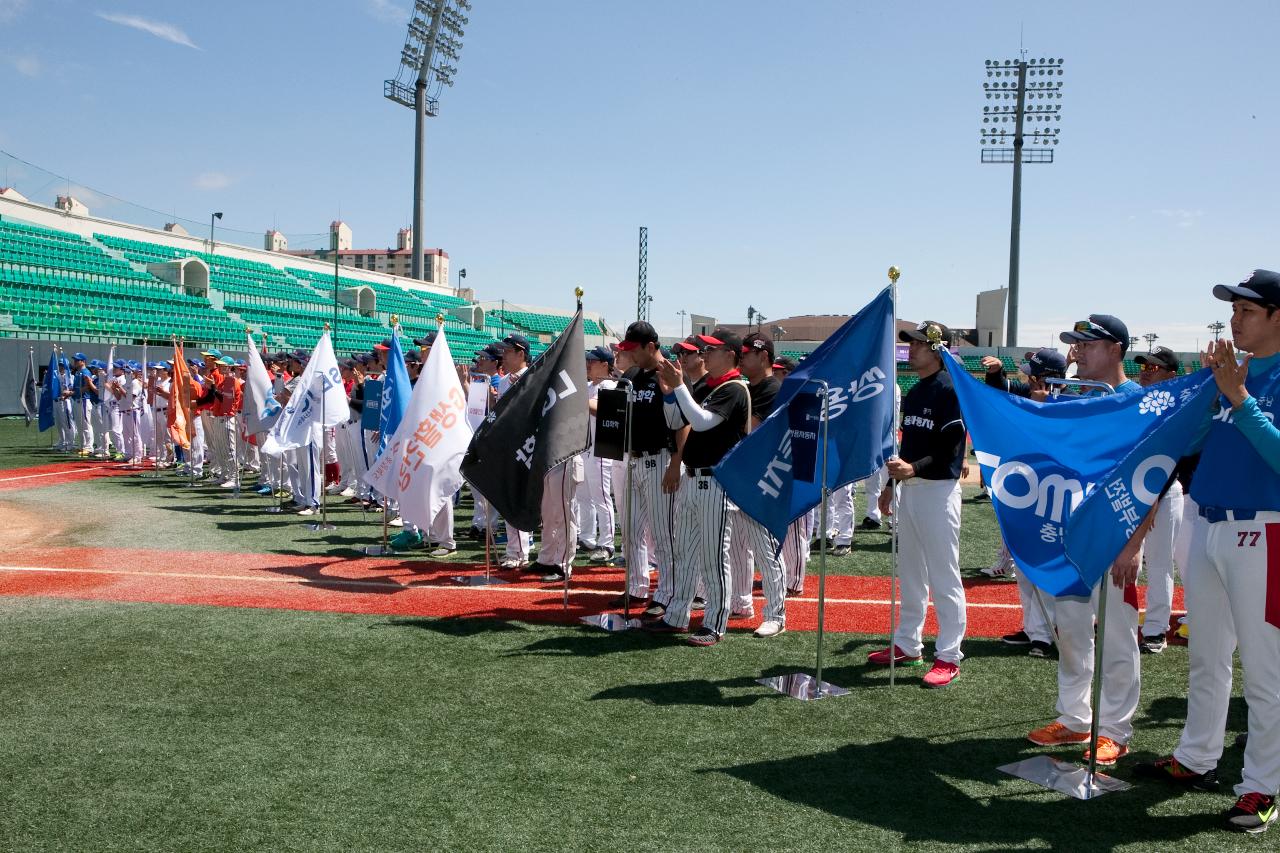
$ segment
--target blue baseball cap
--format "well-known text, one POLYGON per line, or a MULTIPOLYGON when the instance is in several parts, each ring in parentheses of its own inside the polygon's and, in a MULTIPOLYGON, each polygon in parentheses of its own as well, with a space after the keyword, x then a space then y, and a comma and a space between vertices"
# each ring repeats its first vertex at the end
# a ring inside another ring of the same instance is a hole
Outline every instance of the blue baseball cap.
POLYGON ((586 352, 586 359, 589 361, 594 361, 612 364, 614 363, 614 356, 612 351, 608 346, 601 345, 591 349, 586 352))
POLYGON ((524 335, 517 333, 513 333, 504 338, 501 344, 504 348, 517 348, 523 350, 527 356, 531 354, 531 348, 528 340, 524 335))
POLYGON ((1025 360, 1019 367, 1021 372, 1029 376, 1042 376, 1046 374, 1055 374, 1059 376, 1064 376, 1067 368, 1067 361, 1065 355, 1052 348, 1042 348, 1034 352, 1025 353, 1025 360))
POLYGON ((1256 269, 1237 285, 1216 285, 1213 289, 1213 295, 1220 300, 1231 301, 1242 299, 1266 306, 1280 306, 1280 273, 1263 269, 1256 269))
POLYGON ((87 357, 84 353, 78 352, 71 357, 73 361, 87 361, 87 357))
POLYGON ((224 357, 220 350, 215 348, 207 351, 201 351, 200 355, 206 357, 217 359, 220 359, 224 357))

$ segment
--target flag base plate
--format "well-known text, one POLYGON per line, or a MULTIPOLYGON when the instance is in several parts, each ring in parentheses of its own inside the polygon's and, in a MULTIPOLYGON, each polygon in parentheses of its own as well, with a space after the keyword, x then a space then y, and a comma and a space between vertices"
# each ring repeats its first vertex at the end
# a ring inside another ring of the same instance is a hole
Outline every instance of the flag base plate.
POLYGON ((450 582, 469 587, 497 585, 507 583, 507 581, 496 577, 483 575, 469 575, 465 576, 450 576, 448 579, 450 582))
POLYGON ((1096 772, 1089 778, 1088 768, 1074 763, 1062 761, 1041 755, 996 768, 1000 771, 1048 789, 1057 791, 1080 800, 1090 800, 1107 793, 1125 791, 1132 786, 1127 782, 1096 772))
POLYGON ((318 522, 320 523, 307 524, 307 529, 314 532, 319 531, 328 531, 337 530, 336 525, 324 522, 318 522))
POLYGON ((592 627, 599 628, 609 633, 623 632, 640 628, 641 620, 636 617, 629 618, 619 613, 604 613, 588 616, 580 617, 579 621, 583 624, 592 627))
POLYGON ((389 545, 385 546, 379 544, 367 546, 362 550, 366 556, 394 556, 398 553, 389 545))
POLYGON ((262 509, 262 512, 266 514, 279 514, 283 512, 283 510, 280 506, 276 505, 262 509))
POLYGON ((836 698, 850 694, 848 689, 825 682, 818 682, 808 673, 791 673, 785 675, 756 679, 757 682, 791 698, 803 701, 811 701, 828 698, 836 698))

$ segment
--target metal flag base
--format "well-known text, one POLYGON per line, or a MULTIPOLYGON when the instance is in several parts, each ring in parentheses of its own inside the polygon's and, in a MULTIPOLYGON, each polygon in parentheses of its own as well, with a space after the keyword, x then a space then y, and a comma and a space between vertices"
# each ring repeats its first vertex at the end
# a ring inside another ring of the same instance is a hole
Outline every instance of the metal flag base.
POLYGON ((1088 768, 1080 765, 1041 755, 996 768, 1001 772, 1081 800, 1093 799, 1107 793, 1124 791, 1132 787, 1129 783, 1097 772, 1090 775, 1088 768))
POLYGON ((605 613, 582 617, 578 620, 583 624, 592 627, 598 628, 611 633, 623 632, 639 628, 641 624, 641 619, 634 617, 630 617, 617 613, 605 613))
POLYGON ((447 580, 457 584, 470 587, 496 585, 500 585, 507 582, 487 574, 485 575, 451 576, 447 580))
POLYGON ((335 525, 323 521, 321 522, 306 525, 307 530, 314 532, 319 531, 332 531, 337 529, 335 525))
POLYGON ((797 672, 784 675, 756 679, 756 682, 794 699, 808 701, 845 696, 851 693, 848 689, 825 682, 817 681, 812 675, 797 672))
POLYGON ((366 556, 395 556, 397 553, 390 545, 373 545, 367 546, 362 550, 366 556))

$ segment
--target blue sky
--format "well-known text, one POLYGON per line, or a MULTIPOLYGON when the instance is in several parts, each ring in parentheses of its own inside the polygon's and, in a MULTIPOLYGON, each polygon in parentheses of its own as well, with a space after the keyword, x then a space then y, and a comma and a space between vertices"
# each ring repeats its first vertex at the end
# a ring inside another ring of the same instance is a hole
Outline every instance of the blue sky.
MULTIPOLYGON (((1179 350, 1205 343, 1207 323, 1228 316, 1208 285, 1242 278, 1253 267, 1278 268, 1274 157, 1280 122, 1275 44, 1280 5, 1266 2, 878 3, 828 2, 790 4, 721 0, 622 2, 474 0, 455 86, 441 96, 441 117, 428 121, 427 245, 444 247, 481 296, 570 308, 575 284, 587 289, 586 304, 620 325, 634 315, 637 226, 650 228, 649 282, 655 325, 674 335, 683 309, 744 323, 748 304, 770 317, 855 311, 882 286, 890 263, 903 268, 900 315, 972 326, 975 293, 1007 281, 1010 168, 978 163, 985 59, 1015 57, 1021 39, 1031 55, 1065 57, 1062 137, 1053 166, 1028 165, 1024 174, 1021 345, 1045 345, 1059 329, 1090 312, 1112 313, 1179 350)), ((409 8, 395 0, 163 3, 146 0, 0 0, 0 149, 101 192, 202 223, 217 209, 239 241, 258 246, 263 229, 278 226, 296 246, 313 245, 339 211, 360 246, 386 246, 412 217, 412 113, 382 98, 382 81, 395 73, 409 8)), ((0 176, 44 204, 65 187, 0 157, 0 176)), ((150 214, 96 200, 102 213, 142 221, 150 214)))

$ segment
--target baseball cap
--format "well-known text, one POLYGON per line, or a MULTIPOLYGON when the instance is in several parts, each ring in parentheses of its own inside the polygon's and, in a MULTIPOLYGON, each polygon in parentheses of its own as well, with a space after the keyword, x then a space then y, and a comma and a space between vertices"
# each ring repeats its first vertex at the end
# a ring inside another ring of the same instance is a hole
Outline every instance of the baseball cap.
POLYGON ((586 359, 589 361, 594 361, 612 364, 614 361, 614 356, 612 351, 608 346, 600 345, 586 352, 586 359))
POLYGON ((741 352, 743 346, 742 337, 724 327, 719 327, 713 331, 711 335, 698 335, 696 339, 709 348, 724 348, 737 353, 741 352))
POLYGON ((428 334, 421 338, 413 339, 413 343, 417 346, 422 347, 429 347, 433 346, 438 333, 437 331, 431 331, 428 334))
POLYGON ((70 361, 65 357, 61 357, 58 362, 61 366, 68 367, 70 366, 70 361))
POLYGON ((102 362, 95 358, 88 362, 87 366, 91 369, 98 369, 104 366, 102 362))
POLYGON ((215 360, 223 358, 223 353, 217 349, 209 349, 211 350, 199 352, 201 356, 215 359, 215 360))
POLYGON ((118 369, 125 370, 128 364, 122 359, 118 359, 112 363, 112 367, 118 369))
POLYGON ((778 356, 772 364, 772 368, 776 370, 778 369, 790 371, 794 371, 799 363, 793 358, 789 356, 778 356))
POLYGON ((83 353, 77 352, 71 357, 73 361, 87 361, 87 356, 83 353))
POLYGON ((1061 375, 1065 375, 1067 364, 1065 355, 1052 348, 1042 348, 1036 351, 1025 353, 1025 360, 1019 367, 1020 371, 1029 376, 1042 376, 1048 373, 1055 373, 1061 375))
POLYGON ((404 353, 404 361, 407 363, 420 363, 421 361, 419 354, 414 350, 409 350, 404 353))
POLYGON ((1182 366, 1181 361, 1175 353, 1167 347, 1162 346, 1154 348, 1151 352, 1137 355, 1133 360, 1140 365, 1150 365, 1168 370, 1174 373, 1181 373, 1182 366))
POLYGON ((1107 340, 1121 344, 1122 352, 1129 347, 1129 332, 1126 324, 1112 315, 1090 314, 1088 319, 1076 322, 1071 330, 1060 334, 1060 341, 1069 344, 1099 340, 1107 340))
POLYGON ((754 351, 762 351, 766 353, 771 363, 774 357, 774 345, 771 338, 759 332, 747 334, 743 339, 742 351, 744 354, 754 351))
POLYGON ((952 333, 945 325, 936 321, 925 320, 918 324, 914 330, 903 330, 898 332, 898 338, 900 342, 916 341, 929 343, 933 343, 929 337, 930 327, 935 327, 940 335, 940 339, 943 345, 949 346, 952 339, 952 333))
POLYGON ((651 324, 645 321, 635 321, 627 327, 623 340, 616 346, 619 351, 628 351, 636 349, 650 343, 658 343, 659 339, 657 332, 651 324))
POLYGON ((1213 289, 1213 295, 1220 300, 1233 301, 1238 298, 1248 300, 1264 306, 1280 306, 1280 273, 1263 269, 1256 269, 1237 285, 1216 285, 1213 289))
POLYGON ((374 350, 386 351, 390 349, 392 345, 392 341, 390 337, 382 341, 374 346, 374 350))
POLYGON ((517 333, 513 333, 504 338, 501 344, 504 348, 517 348, 523 350, 527 357, 531 352, 531 348, 528 340, 524 335, 517 333))
POLYGON ((490 344, 476 351, 474 357, 476 361, 481 360, 496 361, 500 360, 502 349, 500 345, 496 344, 490 344))
POLYGON ((695 354, 701 352, 701 348, 692 335, 687 338, 672 345, 672 352, 677 355, 686 354, 695 354))

